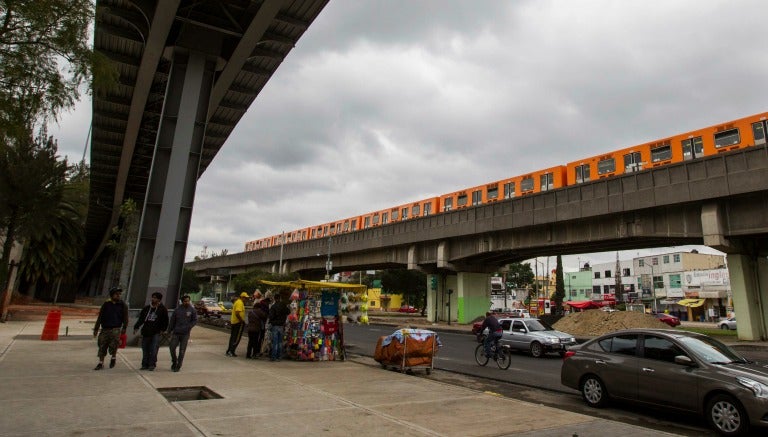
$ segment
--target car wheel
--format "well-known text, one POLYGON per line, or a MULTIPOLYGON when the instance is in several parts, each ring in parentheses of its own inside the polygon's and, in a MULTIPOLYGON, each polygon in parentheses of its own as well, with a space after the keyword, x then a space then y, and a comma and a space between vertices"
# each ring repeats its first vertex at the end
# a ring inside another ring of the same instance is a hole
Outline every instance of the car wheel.
POLYGON ((749 420, 746 413, 740 403, 730 395, 721 394, 713 397, 707 404, 706 413, 708 422, 719 434, 727 436, 734 436, 741 435, 747 432, 749 427, 749 420))
POLYGON ((721 324, 720 327, 723 330, 729 330, 729 327, 725 324, 721 324))
POLYGON ((537 342, 533 342, 530 346, 530 352, 533 357, 538 358, 542 357, 544 355, 544 351, 542 346, 541 344, 537 342))
POLYGON ((591 375, 587 375, 584 379, 581 385, 581 392, 584 400, 588 406, 597 408, 602 407, 607 403, 608 395, 603 383, 597 376, 591 375))

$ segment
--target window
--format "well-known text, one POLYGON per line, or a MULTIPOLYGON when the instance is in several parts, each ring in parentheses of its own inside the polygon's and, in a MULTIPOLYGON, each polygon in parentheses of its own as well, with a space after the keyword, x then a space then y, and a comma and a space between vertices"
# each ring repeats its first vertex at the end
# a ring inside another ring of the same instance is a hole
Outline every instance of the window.
POLYGON ((641 152, 631 152, 624 155, 623 160, 624 158, 624 166, 625 172, 631 172, 638 171, 642 170, 641 152))
POLYGON ((511 325, 511 320, 505 320, 501 322, 501 326, 502 330, 507 331, 508 331, 511 325))
POLYGON ((375 226, 379 224, 380 217, 379 214, 374 214, 372 217, 372 224, 375 226))
POLYGON ((478 205, 482 204, 482 192, 481 190, 477 190, 472 192, 472 205, 478 205))
POLYGON ((754 142, 755 145, 762 144, 766 144, 766 128, 768 124, 768 121, 761 121, 753 124, 752 123, 754 142))
POLYGON ((514 321, 512 327, 513 331, 514 330, 522 329, 525 330, 525 327, 522 321, 514 321))
POLYGON ((592 294, 601 294, 601 287, 599 286, 593 286, 592 294))
POLYGON ((495 186, 487 188, 487 196, 488 200, 493 200, 498 198, 498 185, 495 186))
POLYGON ((675 263, 679 263, 680 261, 680 254, 674 254, 673 256, 673 260, 675 263))
POLYGON ((345 223, 344 221, 344 226, 343 228, 344 232, 348 232, 350 229, 350 223, 351 222, 347 221, 345 223))
POLYGON ((639 261, 638 259, 638 266, 640 267, 644 267, 644 259, 640 259, 639 261))
POLYGON ((520 188, 522 192, 532 191, 534 188, 534 182, 533 178, 529 176, 522 179, 520 183, 520 188))
POLYGON ((669 275, 669 279, 670 285, 669 283, 670 288, 681 288, 681 275, 679 274, 671 274, 669 275))
POLYGON ((598 162, 598 175, 602 175, 607 173, 611 173, 615 172, 615 158, 608 158, 610 159, 605 159, 598 162))
POLYGON ((577 295, 577 291, 575 290, 571 290, 570 292, 570 296, 572 297, 576 297, 577 295))
POLYGON ((554 177, 553 173, 546 173, 548 174, 541 175, 540 178, 540 182, 541 191, 545 191, 549 190, 554 189, 554 177))
POLYGON ((734 128, 735 129, 729 129, 715 134, 714 138, 715 140, 715 147, 718 148, 734 145, 740 143, 740 137, 738 129, 734 128))
POLYGON ((654 257, 653 259, 652 257, 652 265, 656 266, 657 264, 658 266, 658 257, 654 257))
POLYGON ((703 155, 703 145, 702 136, 688 139, 682 141, 682 145, 683 159, 686 160, 694 159, 703 155))
POLYGON ((663 280, 663 276, 653 276, 653 288, 656 289, 663 289, 664 287, 663 280))
POLYGON ((673 363, 676 356, 682 355, 686 355, 679 347, 667 339, 650 335, 646 335, 644 339, 643 356, 647 359, 655 360, 673 363))
POLYGON ((371 307, 375 307, 376 305, 376 301, 370 301, 370 305, 371 307))
POLYGON ((603 294, 610 294, 610 285, 603 285, 603 294))
POLYGON ((364 228, 366 229, 370 227, 370 217, 365 217, 364 220, 364 228))
POLYGON ((444 199, 444 211, 449 211, 452 209, 453 205, 453 199, 450 197, 448 197, 444 199))
POLYGON ((606 270, 605 273, 605 278, 611 278, 612 276, 612 272, 610 270, 606 270))
POLYGON ((651 160, 653 163, 668 160, 672 158, 671 147, 670 145, 663 145, 665 146, 656 147, 651 150, 651 160))
POLYGON ((432 213, 431 208, 432 204, 430 203, 425 203, 424 206, 424 216, 427 216, 431 214, 432 213))
POLYGON ((595 271, 594 273, 594 277, 595 279, 599 279, 601 278, 600 273, 599 271, 595 271))
POLYGON ((393 221, 397 221, 399 218, 399 212, 397 209, 393 209, 391 212, 391 216, 393 221))
POLYGON ((408 208, 406 207, 407 208, 402 208, 401 213, 402 219, 404 220, 408 219, 408 208))
POLYGON ((466 194, 462 194, 458 196, 457 201, 457 207, 462 207, 467 205, 468 200, 468 196, 466 194))
POLYGON ((413 218, 419 217, 420 213, 420 205, 413 205, 412 208, 412 214, 411 214, 413 218))
POLYGON ((387 224, 389 221, 389 213, 385 212, 383 213, 382 214, 382 224, 387 224))
POLYGON ((327 225, 325 227, 324 225, 323 232, 324 237, 325 235, 329 235, 329 228, 327 225))
POLYGON ((607 338, 599 342, 599 346, 603 351, 625 355, 635 356, 637 347, 637 335, 619 335, 607 338))
POLYGON ((504 198, 507 199, 515 197, 515 185, 514 181, 509 183, 505 183, 504 186, 504 198))
POLYGON ((329 228, 329 234, 335 234, 335 224, 331 224, 329 228))
POLYGON ((590 181, 590 166, 587 164, 584 164, 575 166, 575 173, 576 183, 581 183, 590 181))
POLYGON ((626 276, 631 276, 631 272, 629 268, 624 268, 622 271, 622 276, 628 277, 626 276))

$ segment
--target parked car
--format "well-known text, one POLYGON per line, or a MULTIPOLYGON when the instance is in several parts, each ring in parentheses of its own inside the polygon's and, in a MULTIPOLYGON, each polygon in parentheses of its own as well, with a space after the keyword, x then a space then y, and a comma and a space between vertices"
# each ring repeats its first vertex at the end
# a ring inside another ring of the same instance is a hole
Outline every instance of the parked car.
POLYGON ((412 306, 408 305, 402 305, 398 310, 398 312, 407 313, 416 313, 420 311, 416 308, 412 306))
POLYGON ((221 318, 221 309, 218 304, 214 300, 214 302, 202 300, 194 304, 198 315, 205 317, 212 317, 221 318))
POLYGON ((610 313, 620 311, 616 309, 609 306, 603 306, 602 308, 601 306, 601 311, 605 312, 609 312, 610 313))
POLYGON ((232 313, 233 303, 230 301, 221 301, 223 302, 218 302, 218 305, 222 314, 226 314, 228 315, 232 313))
POLYGON ((656 313, 655 312, 654 317, 670 326, 671 327, 675 327, 680 325, 681 323, 678 317, 673 316, 665 313, 656 313))
POLYGON ((723 343, 706 335, 681 330, 657 329, 632 329, 609 333, 574 347, 566 353, 561 370, 561 384, 580 391, 586 404, 593 407, 601 407, 614 399, 702 414, 711 426, 721 434, 730 436, 746 433, 751 426, 765 426, 764 418, 768 410, 768 371, 763 365, 748 361, 723 343))
POLYGON ((722 320, 718 323, 718 327, 721 329, 726 330, 735 330, 737 329, 736 322, 736 318, 734 317, 730 317, 723 320, 722 320))
POLYGON ((567 348, 576 344, 576 340, 572 335, 559 331, 553 329, 535 318, 503 318, 499 320, 503 330, 502 334, 501 343, 509 346, 513 349, 528 352, 534 357, 541 357, 548 352, 558 352, 561 356, 566 352, 567 348))

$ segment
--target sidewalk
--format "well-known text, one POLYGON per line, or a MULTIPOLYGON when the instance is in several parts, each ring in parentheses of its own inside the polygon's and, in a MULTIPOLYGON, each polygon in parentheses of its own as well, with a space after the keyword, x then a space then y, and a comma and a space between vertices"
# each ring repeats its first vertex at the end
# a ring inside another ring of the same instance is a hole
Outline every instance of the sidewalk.
POLYGON ((169 435, 173 436, 326 435, 469 436, 496 435, 549 436, 598 435, 646 436, 659 435, 657 431, 555 409, 366 365, 370 360, 352 358, 343 362, 309 362, 250 360, 223 356, 228 333, 202 327, 194 328, 182 371, 171 373, 167 348, 161 348, 158 368, 155 372, 139 371, 141 350, 133 346, 119 351, 115 369, 92 370, 97 361, 95 341, 92 336, 93 320, 64 319, 61 323, 59 341, 40 341, 44 321, 13 321, 0 325, 0 410, 0 428, 4 436, 106 436, 169 435), (159 388, 198 387, 187 392, 195 393, 203 385, 222 398, 171 402, 158 392, 159 388))

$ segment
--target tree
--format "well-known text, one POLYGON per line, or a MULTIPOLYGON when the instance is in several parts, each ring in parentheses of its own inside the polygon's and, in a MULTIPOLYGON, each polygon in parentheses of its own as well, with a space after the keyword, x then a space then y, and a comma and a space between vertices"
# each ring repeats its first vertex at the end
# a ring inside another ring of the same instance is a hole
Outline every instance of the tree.
POLYGON ((118 73, 106 57, 91 50, 89 26, 94 22, 94 6, 91 0, 0 0, 0 135, 22 136, 38 122, 49 117, 55 118, 58 112, 74 105, 80 94, 80 87, 89 76, 93 76, 92 87, 96 90, 106 89, 117 82, 118 73))
POLYGON ((198 292, 200 289, 200 281, 197 276, 196 272, 188 268, 184 268, 182 274, 182 278, 180 288, 181 295, 189 294, 198 292))
POLYGON ((264 285, 259 282, 259 280, 265 280, 278 282, 289 281, 297 279, 299 277, 295 274, 274 274, 269 272, 258 270, 251 270, 247 272, 233 277, 232 280, 233 286, 232 290, 251 293, 258 288, 264 288, 264 285))
POLYGON ((417 270, 395 269, 383 271, 381 278, 383 291, 389 294, 402 294, 406 302, 418 308, 422 308, 422 315, 424 315, 426 308, 427 294, 427 281, 426 274, 417 270))
MULTIPOLYGON (((517 263, 512 263, 507 266, 507 273, 506 280, 510 287, 515 289, 524 288, 529 288, 534 280, 534 274, 529 263, 521 264, 523 263, 515 262, 517 263)), ((530 304, 530 292, 524 301, 525 305, 530 304)))
POLYGON ((563 274, 562 259, 562 255, 557 255, 556 280, 556 287, 555 292, 553 296, 553 300, 555 301, 555 314, 561 315, 563 312, 562 306, 565 295, 565 290, 563 274))

